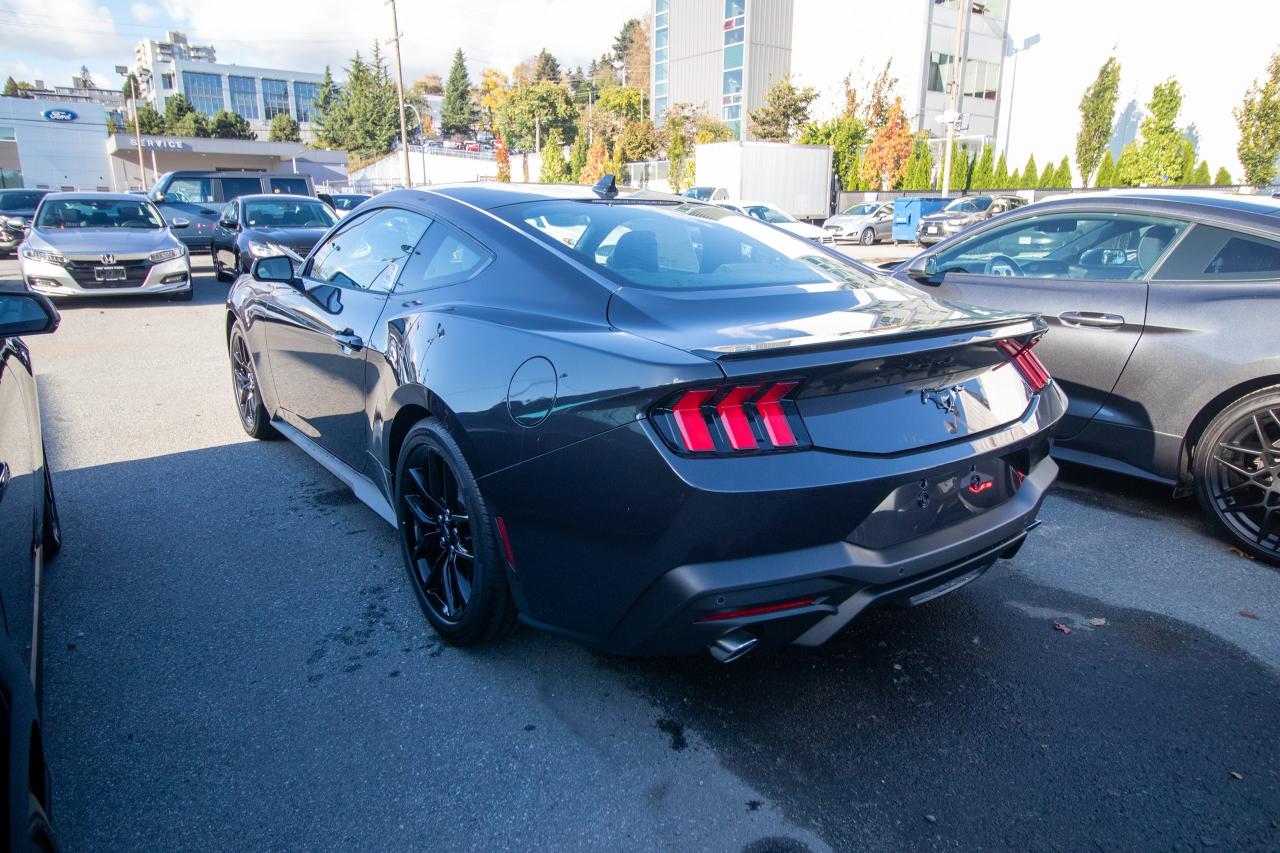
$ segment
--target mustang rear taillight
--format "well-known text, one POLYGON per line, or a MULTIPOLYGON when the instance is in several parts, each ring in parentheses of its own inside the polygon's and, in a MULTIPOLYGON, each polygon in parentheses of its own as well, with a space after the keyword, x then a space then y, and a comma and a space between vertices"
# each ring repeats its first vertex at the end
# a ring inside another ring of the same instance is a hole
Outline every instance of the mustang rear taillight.
POLYGON ((1002 340, 997 343, 997 347, 1008 356, 1011 361, 1029 384, 1033 392, 1038 392, 1048 385, 1050 377, 1042 362, 1031 351, 1032 347, 1039 341, 1037 339, 1028 344, 1023 345, 1011 340, 1002 340))
POLYGON ((807 446, 807 436, 792 397, 800 383, 796 380, 771 383, 752 383, 721 388, 688 390, 683 392, 671 402, 656 408, 654 420, 663 436, 678 452, 696 454, 730 454, 744 452, 763 452, 792 449, 807 446))

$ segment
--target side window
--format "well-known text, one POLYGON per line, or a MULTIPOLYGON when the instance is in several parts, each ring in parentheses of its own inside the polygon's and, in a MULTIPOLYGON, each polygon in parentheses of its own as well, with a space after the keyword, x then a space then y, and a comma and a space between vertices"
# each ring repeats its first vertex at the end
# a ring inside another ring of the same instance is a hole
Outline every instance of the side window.
POLYGON ((1212 226, 1196 225, 1159 270, 1156 280, 1250 280, 1280 278, 1280 242, 1212 226))
POLYGON ((231 202, 224 207, 221 218, 225 222, 232 224, 238 223, 238 212, 236 202, 231 202))
POLYGON ((228 201, 246 195, 262 193, 260 178, 239 178, 225 177, 219 179, 222 186, 223 198, 228 201))
POLYGON ((1009 277, 1090 280, 1127 280, 1144 278, 1161 260, 1188 223, 1140 215, 1084 212, 1049 214, 1027 218, 985 230, 937 255, 940 272, 1009 277))
POLYGON ((381 292, 389 291, 431 223, 430 219, 420 214, 396 208, 385 208, 369 213, 331 237, 316 249, 308 274, 311 279, 339 286, 381 292))
POLYGON ((428 232, 409 263, 396 286, 396 292, 410 292, 424 289, 444 287, 469 280, 491 263, 494 257, 488 250, 468 237, 443 224, 436 223, 428 232))
POLYGON ((307 187, 306 180, 301 178, 271 178, 269 181, 271 193, 276 194, 282 193, 286 194, 309 195, 310 193, 307 187))
POLYGON ((214 201, 212 180, 208 178, 173 178, 165 192, 167 200, 171 202, 184 203, 209 203, 214 201))

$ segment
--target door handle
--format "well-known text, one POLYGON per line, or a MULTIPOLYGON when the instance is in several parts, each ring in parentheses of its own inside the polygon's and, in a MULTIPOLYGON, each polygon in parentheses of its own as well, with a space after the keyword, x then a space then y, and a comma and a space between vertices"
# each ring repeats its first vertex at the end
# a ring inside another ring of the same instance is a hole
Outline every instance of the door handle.
POLYGON ((343 353, 348 355, 363 350, 364 344, 361 338, 348 329, 342 332, 334 334, 333 338, 343 353))
POLYGON ((1088 327, 1106 329, 1115 329, 1124 325, 1125 321, 1123 316, 1105 313, 1069 311, 1058 315, 1059 319, 1066 325, 1081 327, 1088 327))

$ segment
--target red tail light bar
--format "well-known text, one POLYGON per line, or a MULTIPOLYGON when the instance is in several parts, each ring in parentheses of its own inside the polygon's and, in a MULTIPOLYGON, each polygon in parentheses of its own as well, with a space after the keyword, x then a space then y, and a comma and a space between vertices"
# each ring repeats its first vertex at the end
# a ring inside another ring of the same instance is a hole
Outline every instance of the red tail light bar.
POLYGON ((1023 345, 1011 340, 1002 340, 997 343, 997 347, 1006 354, 1028 383, 1033 392, 1038 392, 1048 385, 1050 376, 1041 361, 1030 351, 1039 339, 1037 338, 1028 344, 1023 345))
POLYGON ((798 381, 758 382, 721 388, 688 390, 680 393, 671 403, 657 408, 654 420, 659 430, 676 451, 691 454, 723 454, 788 450, 808 446, 808 438, 791 395, 800 386, 798 381))

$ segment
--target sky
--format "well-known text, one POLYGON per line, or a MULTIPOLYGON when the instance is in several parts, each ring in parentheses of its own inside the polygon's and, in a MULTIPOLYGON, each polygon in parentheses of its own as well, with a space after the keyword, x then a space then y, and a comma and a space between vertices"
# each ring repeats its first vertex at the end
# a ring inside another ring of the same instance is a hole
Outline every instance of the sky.
MULTIPOLYGON (((1200 154, 1215 169, 1224 164, 1238 177, 1241 171, 1235 157, 1236 130, 1231 114, 1251 80, 1263 74, 1269 54, 1280 49, 1280 0, 1121 0, 1010 0, 1010 32, 1016 41, 1038 34, 1041 41, 1020 57, 1012 99, 1011 169, 1034 152, 1040 164, 1071 153, 1078 124, 1077 103, 1100 65, 1114 49, 1121 62, 1121 104, 1146 104, 1154 84, 1174 74, 1183 85, 1185 98, 1181 122, 1199 131, 1200 154)), ((114 78, 114 65, 131 63, 135 42, 171 29, 183 30, 195 43, 215 45, 219 61, 298 70, 340 69, 357 48, 366 54, 374 40, 391 37, 390 8, 375 0, 0 0, 0 73, 64 86, 84 63, 102 84, 114 78)), ((428 72, 447 74, 454 50, 462 46, 474 80, 486 65, 509 69, 545 46, 567 66, 585 65, 608 49, 625 19, 647 15, 648 0, 400 0, 399 9, 406 83, 428 72)), ((892 53, 899 68, 920 62, 918 32, 900 32, 908 11, 927 0, 796 0, 792 71, 798 80, 823 92, 817 113, 833 114, 844 75, 867 76, 892 53)), ((1012 62, 1006 62, 1005 91, 1009 91, 1012 62)))

